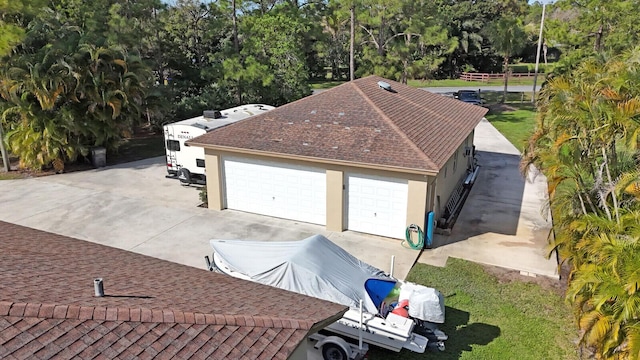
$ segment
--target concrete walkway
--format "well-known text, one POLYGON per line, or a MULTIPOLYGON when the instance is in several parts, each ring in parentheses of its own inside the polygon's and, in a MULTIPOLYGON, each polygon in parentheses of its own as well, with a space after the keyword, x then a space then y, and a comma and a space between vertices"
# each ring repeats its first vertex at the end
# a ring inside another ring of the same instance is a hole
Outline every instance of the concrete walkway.
POLYGON ((480 172, 461 213, 449 236, 435 235, 433 249, 425 250, 417 262, 443 267, 450 256, 479 263, 517 270, 526 275, 540 275, 558 278, 555 256, 550 259, 546 258, 544 249, 551 226, 548 213, 543 213, 547 197, 547 187, 545 177, 534 169, 525 181, 518 169, 520 158, 520 152, 487 121, 483 120, 475 129, 475 140, 480 172))

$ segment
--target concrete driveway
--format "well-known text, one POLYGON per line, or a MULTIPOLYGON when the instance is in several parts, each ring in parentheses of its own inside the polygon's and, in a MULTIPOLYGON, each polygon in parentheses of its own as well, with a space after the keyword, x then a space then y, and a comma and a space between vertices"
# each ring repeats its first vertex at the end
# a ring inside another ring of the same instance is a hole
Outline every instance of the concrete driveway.
POLYGON ((211 255, 209 239, 248 239, 269 241, 298 240, 319 233, 324 235, 360 259, 386 271, 390 270, 391 256, 395 256, 394 276, 404 278, 414 263, 419 252, 401 247, 400 241, 351 232, 334 233, 325 231, 323 226, 309 224, 228 210, 218 211, 200 208, 199 191, 198 187, 182 187, 177 180, 165 178, 166 170, 163 156, 132 163, 88 171, 29 179, 0 181, 0 220, 123 249, 199 268, 205 268, 204 255, 211 255))
POLYGON ((544 249, 552 226, 548 212, 544 212, 547 195, 546 178, 533 169, 525 180, 519 172, 520 152, 487 121, 483 120, 475 129, 475 140, 480 168, 479 175, 449 236, 435 235, 433 249, 425 250, 419 258, 419 262, 443 267, 449 256, 479 263, 517 270, 526 275, 541 275, 558 279, 556 256, 547 259, 544 249))
POLYGON ((476 141, 481 169, 477 180, 450 236, 436 236, 433 249, 422 252, 403 248, 398 240, 351 232, 328 232, 321 226, 227 210, 215 211, 199 207, 199 188, 181 186, 177 180, 167 179, 163 157, 88 171, 29 179, 0 181, 0 220, 123 249, 199 268, 205 268, 204 256, 212 254, 208 239, 248 239, 269 241, 301 239, 319 233, 324 235, 360 259, 384 270, 389 271, 391 255, 395 256, 394 276, 404 278, 419 256, 418 262, 443 266, 449 256, 521 271, 525 273, 557 277, 555 261, 544 258, 543 248, 551 225, 541 214, 546 192, 545 178, 541 176, 524 181, 518 172, 519 152, 489 123, 483 120, 476 129, 476 141))

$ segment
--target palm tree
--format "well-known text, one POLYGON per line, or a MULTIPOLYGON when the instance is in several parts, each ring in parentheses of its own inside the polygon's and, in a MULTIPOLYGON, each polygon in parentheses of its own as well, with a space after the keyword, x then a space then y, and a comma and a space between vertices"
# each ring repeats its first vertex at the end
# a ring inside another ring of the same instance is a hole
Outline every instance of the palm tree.
POLYGON ((122 50, 114 48, 97 47, 89 44, 81 44, 74 56, 74 75, 78 80, 72 96, 77 99, 77 107, 85 110, 85 119, 89 119, 88 126, 82 133, 87 137, 87 142, 97 146, 104 146, 115 149, 121 137, 130 135, 132 128, 141 118, 143 101, 146 95, 146 81, 152 76, 148 70, 138 58, 126 56, 122 50))
POLYGON ((505 102, 507 90, 509 69, 508 66, 510 58, 521 51, 524 47, 526 42, 526 35, 521 20, 517 18, 502 17, 498 20, 489 24, 485 31, 486 36, 490 41, 495 51, 503 57, 504 85, 503 95, 501 101, 503 104, 505 102))
POLYGON ((582 238, 577 247, 589 261, 585 262, 575 269, 566 297, 572 302, 582 332, 581 343, 597 349, 600 358, 632 358, 629 349, 640 346, 636 341, 640 339, 626 339, 627 330, 638 324, 640 311, 640 293, 638 293, 640 281, 640 265, 637 260, 640 256, 640 212, 634 211, 624 215, 624 221, 629 227, 622 227, 610 221, 610 226, 587 233, 582 238))
POLYGON ((482 27, 482 23, 476 19, 468 19, 461 23, 460 30, 460 35, 459 44, 464 54, 468 54, 470 49, 475 48, 480 51, 481 49, 483 38, 479 31, 482 27))
POLYGON ((640 50, 622 57, 608 60, 592 59, 584 62, 570 74, 552 79, 540 94, 538 121, 536 131, 524 153, 521 168, 526 171, 531 164, 540 168, 549 180, 549 198, 554 217, 555 238, 549 246, 549 250, 557 250, 562 260, 568 262, 571 268, 567 298, 573 306, 582 333, 581 345, 593 348, 599 359, 640 359, 640 260, 640 176, 638 154, 638 142, 640 111, 640 90, 637 86, 640 50))
POLYGON ((4 142, 4 134, 2 121, 0 121, 0 152, 2 157, 3 167, 3 171, 7 173, 10 169, 10 163, 9 158, 4 142))
POLYGON ((38 169, 52 164, 57 171, 62 171, 66 162, 73 161, 80 155, 86 156, 92 146, 104 146, 112 150, 117 148, 122 137, 129 135, 134 125, 141 121, 141 107, 145 100, 147 85, 152 77, 148 68, 140 59, 127 55, 122 49, 100 47, 83 43, 78 35, 78 29, 70 26, 49 26, 47 21, 56 21, 54 12, 44 14, 45 19, 36 19, 25 40, 25 44, 0 67, 0 95, 9 105, 2 114, 2 121, 9 126, 6 137, 13 153, 20 157, 21 166, 38 169), (42 40, 50 45, 41 46, 42 40))
POLYGON ((13 153, 20 155, 20 166, 39 169, 44 165, 53 163, 56 170, 62 170, 65 160, 77 156, 75 151, 70 146, 69 135, 70 123, 65 123, 58 108, 63 101, 63 94, 72 87, 68 66, 62 59, 61 49, 56 47, 50 47, 39 51, 40 59, 32 63, 26 63, 19 60, 5 65, 0 71, 0 94, 9 104, 2 115, 3 122, 8 123, 9 127, 6 137, 13 153))
POLYGON ((341 65, 344 65, 347 56, 347 52, 345 45, 347 35, 346 31, 346 27, 349 20, 343 12, 339 11, 339 9, 333 9, 328 14, 324 16, 322 20, 323 32, 326 37, 326 41, 320 43, 320 45, 324 51, 324 54, 330 63, 333 80, 338 80, 342 78, 341 69, 341 65))

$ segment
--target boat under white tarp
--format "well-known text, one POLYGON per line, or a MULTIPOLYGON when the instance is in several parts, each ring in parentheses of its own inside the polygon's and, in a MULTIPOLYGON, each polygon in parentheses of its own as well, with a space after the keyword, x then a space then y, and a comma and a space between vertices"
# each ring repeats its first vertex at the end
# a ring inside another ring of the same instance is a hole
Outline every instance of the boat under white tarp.
POLYGON ((396 281, 385 275, 384 272, 358 259, 322 235, 315 235, 299 241, 270 242, 235 240, 211 240, 210 243, 214 250, 231 270, 247 276, 249 280, 283 289, 334 302, 357 309, 362 298, 364 310, 374 314, 378 313, 377 307, 368 295, 364 285, 368 279, 379 277, 388 280, 396 281))
POLYGON ((407 282, 401 282, 378 269, 358 259, 322 235, 315 235, 299 241, 270 242, 237 240, 210 240, 214 252, 214 263, 224 264, 222 271, 236 277, 345 305, 355 309, 359 307, 359 301, 363 300, 363 307, 366 312, 383 316, 384 300, 395 287, 400 289, 400 300, 404 299, 409 300, 409 313, 413 318, 436 323, 443 323, 445 316, 444 300, 441 293, 435 289, 407 282))
POLYGON ((435 289, 408 282, 403 282, 387 275, 381 270, 361 261, 322 235, 315 235, 299 241, 270 242, 237 240, 211 240, 210 244, 214 248, 213 263, 207 258, 207 264, 210 270, 217 270, 231 276, 330 301, 351 307, 342 318, 326 327, 330 332, 355 339, 363 338, 363 342, 398 352, 403 348, 423 354, 429 344, 443 350, 447 336, 435 325, 444 322, 445 314, 444 297, 435 289), (407 300, 408 314, 399 315, 394 312, 403 300, 407 300), (362 315, 358 309, 361 299, 363 303, 362 315), (419 325, 420 334, 413 331, 419 325))

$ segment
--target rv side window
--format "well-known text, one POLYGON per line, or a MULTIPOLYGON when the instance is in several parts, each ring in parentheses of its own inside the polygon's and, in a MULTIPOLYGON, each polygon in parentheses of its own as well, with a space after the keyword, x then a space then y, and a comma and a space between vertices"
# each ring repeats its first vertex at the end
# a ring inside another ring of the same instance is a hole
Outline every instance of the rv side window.
POLYGON ((180 145, 179 141, 173 140, 167 140, 166 145, 167 150, 172 151, 180 151, 180 145))
POLYGON ((197 167, 205 168, 203 167, 205 167, 205 160, 203 159, 196 159, 196 163, 197 167))

